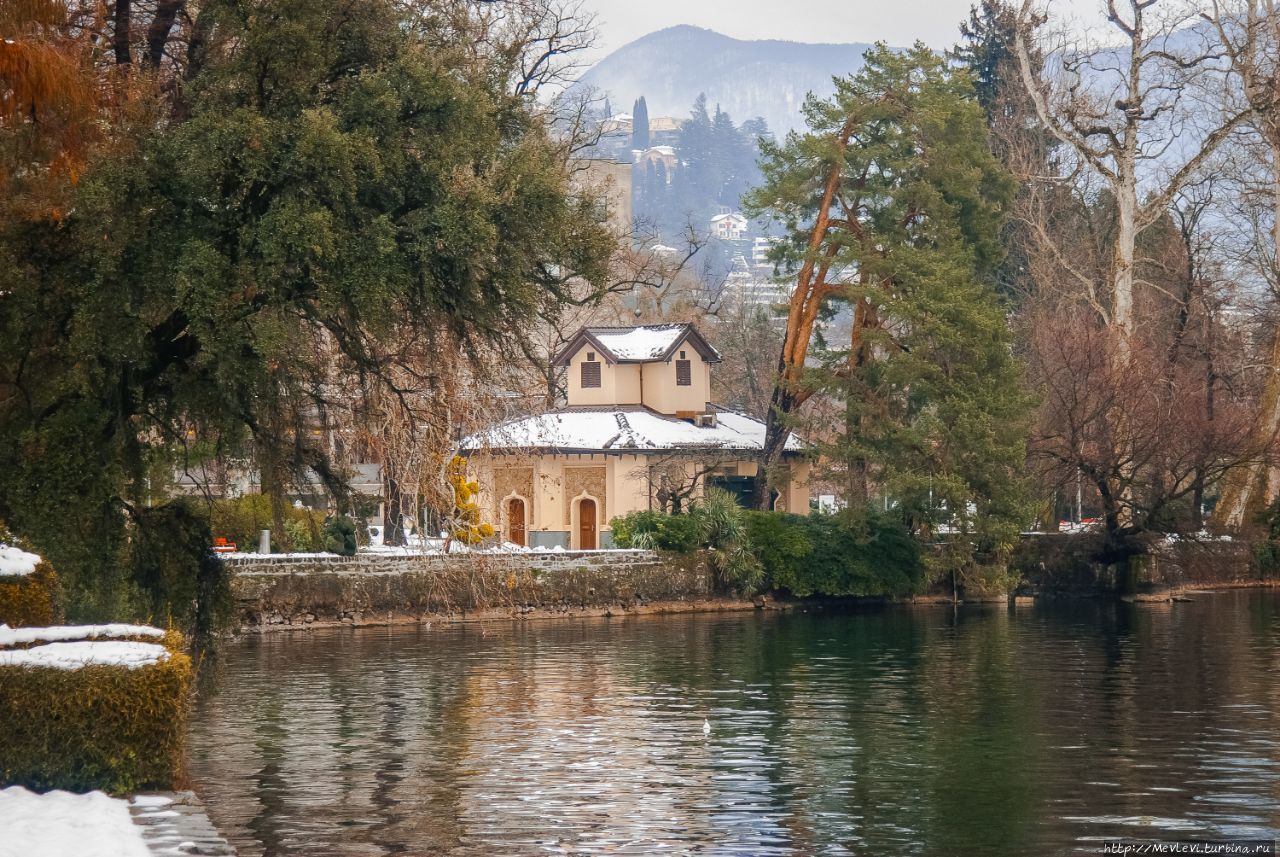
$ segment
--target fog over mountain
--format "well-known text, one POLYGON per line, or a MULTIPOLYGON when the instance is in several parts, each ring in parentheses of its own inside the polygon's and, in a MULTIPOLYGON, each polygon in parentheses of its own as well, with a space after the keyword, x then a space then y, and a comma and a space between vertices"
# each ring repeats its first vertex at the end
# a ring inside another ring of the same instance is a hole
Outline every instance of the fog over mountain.
POLYGON ((645 96, 651 117, 667 115, 685 118, 698 93, 705 93, 712 109, 717 103, 738 122, 760 115, 777 134, 803 126, 800 108, 808 91, 825 97, 833 91, 831 77, 857 71, 869 43, 813 44, 772 40, 742 41, 703 28, 681 25, 651 33, 614 51, 584 74, 579 85, 591 86, 609 97, 614 112, 629 112, 636 97, 645 96))

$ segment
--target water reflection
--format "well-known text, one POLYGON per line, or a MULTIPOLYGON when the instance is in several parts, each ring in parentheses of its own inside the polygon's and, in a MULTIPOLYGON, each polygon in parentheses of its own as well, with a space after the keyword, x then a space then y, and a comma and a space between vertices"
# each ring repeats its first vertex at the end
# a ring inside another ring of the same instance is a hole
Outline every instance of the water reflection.
POLYGON ((1155 608, 1088 602, 1019 609, 898 609, 872 613, 653 617, 532 623, 526 625, 347 631, 251 639, 232 646, 197 706, 191 772, 219 825, 246 855, 373 855, 447 853, 960 854, 1092 853, 1106 837, 1280 836, 1280 660, 1280 593, 1229 593, 1155 608))

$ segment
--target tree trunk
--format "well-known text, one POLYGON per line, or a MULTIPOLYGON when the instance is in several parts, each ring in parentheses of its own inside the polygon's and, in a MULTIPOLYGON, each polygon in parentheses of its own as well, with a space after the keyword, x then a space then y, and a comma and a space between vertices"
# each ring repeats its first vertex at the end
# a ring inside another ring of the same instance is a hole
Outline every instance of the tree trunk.
MULTIPOLYGON (((1120 154, 1118 168, 1116 239, 1113 252, 1112 293, 1110 328, 1115 348, 1112 371, 1123 377, 1132 365, 1134 328, 1133 305, 1134 272, 1137 231, 1137 196, 1134 151, 1129 148, 1130 144, 1136 149, 1136 129, 1131 126, 1125 130, 1126 147, 1120 154)), ((1116 525, 1122 527, 1132 524, 1132 490, 1133 474, 1131 426, 1126 415, 1122 412, 1112 417, 1117 459, 1123 463, 1116 495, 1116 525)))
POLYGON ((404 529, 404 515, 402 491, 395 467, 389 462, 384 462, 383 468, 386 493, 386 497, 383 533, 383 544, 391 546, 402 546, 406 544, 404 529))
MULTIPOLYGON (((790 414, 794 408, 794 395, 779 385, 775 386, 766 419, 766 426, 764 444, 758 462, 753 488, 752 507, 758 510, 767 511, 771 510, 771 487, 769 483, 769 474, 776 463, 780 460, 790 433, 784 422, 786 414, 790 414)), ((780 378, 783 371, 781 363, 779 373, 780 378)))
POLYGON ((118 65, 132 65, 131 48, 131 17, 132 11, 131 4, 132 0, 117 0, 113 17, 112 44, 115 60, 118 65))
POLYGON ((790 299, 785 334, 769 410, 766 416, 766 431, 753 488, 753 507, 760 510, 770 510, 771 500, 768 472, 780 458, 790 433, 786 420, 807 397, 799 388, 814 323, 825 298, 834 291, 825 281, 829 265, 839 247, 832 245, 824 248, 831 219, 831 210, 842 175, 844 153, 852 135, 852 117, 835 140, 840 155, 830 167, 823 183, 823 191, 807 246, 807 257, 797 274, 796 287, 790 299))
POLYGON ((878 320, 876 308, 865 297, 859 299, 855 305, 851 336, 849 364, 847 372, 848 386, 846 404, 846 443, 851 451, 846 457, 848 488, 847 504, 851 508, 858 509, 864 507, 869 501, 869 467, 866 457, 853 452, 854 443, 849 442, 861 426, 861 417, 857 409, 858 380, 862 371, 873 359, 864 332, 877 326, 878 320))
MULTIPOLYGON (((1267 372, 1250 438, 1250 450, 1254 455, 1251 461, 1233 468, 1227 474, 1215 514, 1215 521, 1220 527, 1238 531, 1245 523, 1246 515, 1259 489, 1267 490, 1267 456, 1262 454, 1270 449, 1280 432, 1280 329, 1274 332, 1267 372)), ((1273 134, 1269 137, 1273 172, 1273 238, 1276 256, 1273 262, 1276 271, 1280 271, 1280 138, 1273 134)))
POLYGON ((1225 479, 1215 516, 1218 526, 1237 531, 1244 525, 1247 512, 1259 489, 1265 489, 1266 463, 1263 453, 1274 441, 1280 431, 1280 330, 1274 334, 1266 378, 1258 406, 1258 414, 1251 433, 1250 446, 1255 455, 1251 461, 1233 468, 1225 479))
POLYGON ((148 29, 146 51, 144 55, 144 66, 150 69, 158 69, 163 59, 166 45, 179 13, 185 5, 185 0, 158 0, 155 15, 148 29))
POLYGON ((1116 239, 1113 256, 1113 276, 1112 313, 1111 324, 1117 348, 1116 354, 1121 367, 1126 367, 1131 363, 1134 331, 1133 302, 1134 272, 1137 234, 1136 221, 1137 210, 1136 181, 1131 162, 1127 169, 1121 168, 1122 184, 1117 189, 1117 212, 1116 239))
MULTIPOLYGON (((850 451, 846 456, 847 484, 848 495, 846 499, 849 509, 860 509, 866 506, 869 501, 869 469, 866 457, 852 452, 853 444, 848 444, 850 451)), ((846 401, 846 438, 852 437, 860 423, 860 416, 856 411, 856 404, 851 394, 846 401)))

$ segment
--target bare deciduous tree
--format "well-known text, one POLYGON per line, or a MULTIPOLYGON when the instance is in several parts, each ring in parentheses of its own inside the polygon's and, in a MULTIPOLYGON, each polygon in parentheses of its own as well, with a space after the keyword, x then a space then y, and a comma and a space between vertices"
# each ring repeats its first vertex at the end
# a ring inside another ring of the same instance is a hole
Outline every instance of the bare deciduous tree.
MULTIPOLYGON (((1243 159, 1253 169, 1246 169, 1245 186, 1254 185, 1269 200, 1269 228, 1250 217, 1256 242, 1251 255, 1261 279, 1276 295, 1280 268, 1280 15, 1273 0, 1213 0, 1211 13, 1205 16, 1212 23, 1249 110, 1249 124, 1256 136, 1257 157, 1243 159)), ((1237 529, 1246 523, 1246 514, 1259 498, 1268 503, 1275 497, 1275 480, 1269 479, 1269 458, 1259 457, 1232 470, 1224 481, 1215 521, 1224 528, 1237 529)), ((1269 449, 1280 435, 1280 330, 1269 332, 1270 348, 1253 426, 1253 443, 1260 449, 1269 449)))
MULTIPOLYGON (((1015 40, 1021 74, 1041 124, 1069 151, 1073 167, 1091 172, 1103 180, 1116 209, 1107 283, 1098 283, 1086 273, 1078 274, 1079 283, 1116 341, 1115 356, 1124 365, 1132 351, 1135 328, 1134 299, 1136 256, 1139 236, 1164 216, 1175 195, 1248 115, 1250 109, 1228 97, 1229 85, 1213 64, 1220 55, 1217 46, 1182 27, 1194 18, 1194 7, 1172 0, 1107 0, 1108 23, 1122 41, 1122 48, 1076 47, 1062 39, 1039 45, 1039 54, 1051 58, 1038 74, 1032 35, 1046 19, 1037 13, 1033 0, 1023 0, 1015 40)), ((1072 258, 1071 249, 1058 247, 1056 255, 1063 261, 1072 258)))

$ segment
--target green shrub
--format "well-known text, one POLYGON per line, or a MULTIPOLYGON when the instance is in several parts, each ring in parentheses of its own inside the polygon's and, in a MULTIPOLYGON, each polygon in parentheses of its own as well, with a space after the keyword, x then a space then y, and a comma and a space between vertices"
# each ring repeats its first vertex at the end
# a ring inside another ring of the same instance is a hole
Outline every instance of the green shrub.
POLYGON ((323 533, 325 551, 346 556, 354 556, 357 550, 356 526, 353 520, 346 516, 336 516, 326 522, 323 533))
POLYGON ((285 550, 301 552, 313 552, 317 549, 316 540, 312 532, 310 522, 298 520, 288 516, 284 522, 284 539, 280 540, 278 535, 272 540, 282 541, 281 547, 285 550))
POLYGON ((712 488, 686 514, 670 515, 652 511, 636 512, 611 521, 617 546, 688 552, 707 547, 708 559, 721 584, 749 594, 763 587, 800 596, 898 596, 920 591, 926 583, 925 566, 917 540, 899 520, 873 511, 837 516, 748 511, 741 508, 731 494, 712 488))
POLYGON ((60 618, 59 601, 59 587, 56 573, 48 562, 41 561, 30 575, 19 577, 0 577, 0 622, 15 627, 51 625, 60 618))
POLYGON ((166 640, 171 656, 161 663, 135 668, 102 665, 71 669, 0 666, 0 724, 0 783, 23 785, 39 792, 56 788, 79 792, 99 789, 116 794, 145 789, 171 789, 180 784, 192 671, 190 658, 180 651, 180 639, 173 633, 166 640))
POLYGON ((703 544, 701 522, 691 514, 671 515, 653 511, 640 511, 612 519, 611 524, 615 546, 623 548, 641 548, 663 550, 685 553, 695 550, 703 544))
MULTIPOLYGON (((209 520, 212 536, 225 538, 235 543, 242 552, 256 550, 261 529, 273 529, 273 515, 269 496, 260 494, 247 494, 238 498, 214 500, 211 506, 209 520)), ((324 518, 323 513, 289 506, 283 510, 285 533, 272 532, 273 550, 290 550, 304 552, 323 550, 323 540, 320 536, 324 518)))
POLYGON ((818 515, 802 516, 769 512, 749 512, 748 536, 763 565, 767 584, 774 589, 802 597, 812 595, 843 596, 878 596, 903 595, 918 591, 925 583, 924 567, 918 543, 901 523, 871 511, 859 515, 847 514, 839 516, 818 515))
POLYGON ((709 550, 708 557, 710 565, 716 572, 720 583, 748 595, 757 591, 763 580, 763 567, 753 550, 747 527, 747 513, 731 493, 711 487, 691 510, 690 516, 699 522, 702 542, 709 550))
POLYGON ((804 563, 814 548, 803 516, 777 512, 751 512, 747 513, 747 525, 748 537, 756 554, 763 566, 768 584, 774 589, 794 591, 799 587, 804 563))

